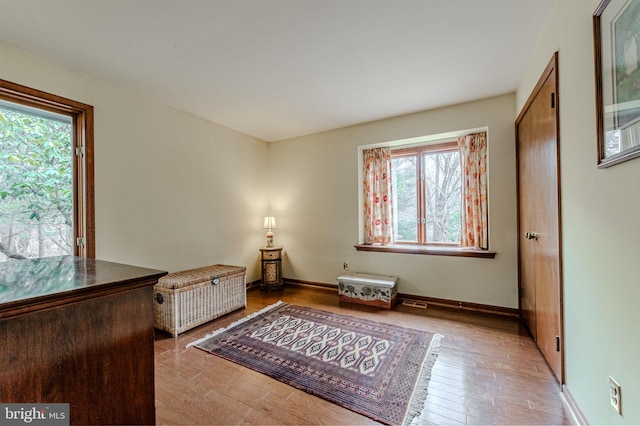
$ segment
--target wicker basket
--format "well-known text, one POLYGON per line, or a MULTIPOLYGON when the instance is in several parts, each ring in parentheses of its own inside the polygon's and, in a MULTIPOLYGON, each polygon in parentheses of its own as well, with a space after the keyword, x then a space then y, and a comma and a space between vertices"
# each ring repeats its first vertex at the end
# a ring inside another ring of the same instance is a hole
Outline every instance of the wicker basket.
POLYGON ((226 265, 214 265, 205 267, 172 273, 162 277, 154 287, 154 327, 166 331, 174 336, 225 314, 246 306, 245 267, 226 265))

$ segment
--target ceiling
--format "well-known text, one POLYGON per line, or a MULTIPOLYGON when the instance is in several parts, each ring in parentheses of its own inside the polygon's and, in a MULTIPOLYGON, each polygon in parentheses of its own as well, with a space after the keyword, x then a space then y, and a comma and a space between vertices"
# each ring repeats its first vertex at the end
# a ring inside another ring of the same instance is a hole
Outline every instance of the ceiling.
POLYGON ((524 73, 525 66, 556 0, 88 0, 0 0, 0 41, 113 82, 133 92, 266 141, 274 141, 513 92, 524 73))

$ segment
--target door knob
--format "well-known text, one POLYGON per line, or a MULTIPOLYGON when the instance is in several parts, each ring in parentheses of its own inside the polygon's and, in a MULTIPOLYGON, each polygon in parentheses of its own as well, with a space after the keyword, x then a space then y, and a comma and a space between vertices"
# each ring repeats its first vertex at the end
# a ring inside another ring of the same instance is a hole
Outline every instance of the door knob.
POLYGON ((525 239, 530 239, 537 240, 539 234, 536 232, 529 232, 525 233, 525 239))

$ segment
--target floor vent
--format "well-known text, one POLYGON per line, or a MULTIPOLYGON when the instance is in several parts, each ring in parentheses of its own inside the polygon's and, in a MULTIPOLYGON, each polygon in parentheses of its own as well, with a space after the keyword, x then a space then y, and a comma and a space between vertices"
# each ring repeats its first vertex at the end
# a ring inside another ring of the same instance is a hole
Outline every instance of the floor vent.
POLYGON ((408 299, 403 299, 402 301, 402 305, 417 308, 426 309, 428 305, 427 302, 418 300, 408 299))

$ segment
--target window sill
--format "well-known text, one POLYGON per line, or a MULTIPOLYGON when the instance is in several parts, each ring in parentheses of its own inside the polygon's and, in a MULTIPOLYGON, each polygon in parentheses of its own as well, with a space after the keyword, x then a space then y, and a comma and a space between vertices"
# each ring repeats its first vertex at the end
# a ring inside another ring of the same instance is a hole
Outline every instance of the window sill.
POLYGON ((496 252, 480 249, 453 247, 438 247, 428 246, 399 244, 386 246, 363 244, 355 245, 356 251, 364 251, 383 252, 407 254, 433 255, 442 256, 466 257, 483 258, 495 258, 496 252))

